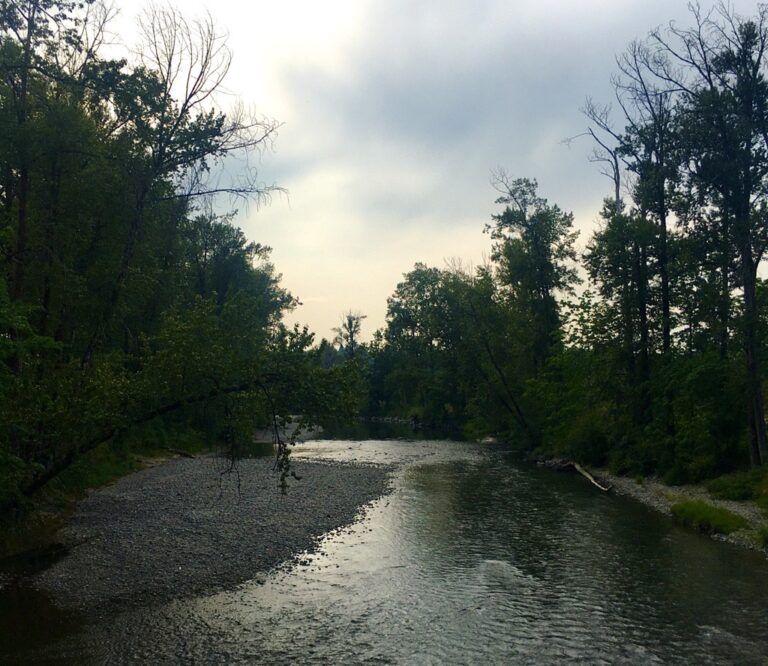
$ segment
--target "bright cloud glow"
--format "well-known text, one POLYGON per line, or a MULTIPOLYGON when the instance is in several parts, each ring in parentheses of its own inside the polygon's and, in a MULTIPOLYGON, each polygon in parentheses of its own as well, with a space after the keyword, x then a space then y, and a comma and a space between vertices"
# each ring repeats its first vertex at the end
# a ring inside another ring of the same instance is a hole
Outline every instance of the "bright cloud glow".
MULTIPOLYGON (((349 308, 367 313, 366 335, 383 324, 387 297, 416 260, 440 266, 452 256, 477 265, 489 249, 489 239, 481 230, 495 208, 488 173, 501 164, 513 175, 538 178, 542 195, 574 212, 585 244, 609 185, 586 160, 591 147, 584 141, 567 148, 561 141, 585 128, 579 109, 587 95, 609 102, 614 58, 629 42, 668 20, 687 21, 685 0, 386 0, 243 2, 232 0, 186 0, 180 7, 191 16, 209 11, 220 28, 227 32, 234 59, 227 89, 264 114, 284 122, 274 153, 265 154, 260 168, 264 180, 285 186, 291 194, 261 209, 242 211, 239 221, 250 238, 271 245, 285 285, 305 303, 292 316, 325 337, 349 308)), ((134 41, 134 20, 144 3, 122 0, 118 29, 125 43, 134 41)), ((754 11, 754 2, 739 0, 734 7, 746 13, 754 11)))

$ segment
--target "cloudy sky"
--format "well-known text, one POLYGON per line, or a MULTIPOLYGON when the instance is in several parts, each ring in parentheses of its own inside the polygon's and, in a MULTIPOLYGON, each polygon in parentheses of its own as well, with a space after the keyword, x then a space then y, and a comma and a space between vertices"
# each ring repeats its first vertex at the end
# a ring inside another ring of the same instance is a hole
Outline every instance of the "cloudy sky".
MULTIPOLYGON (((292 318, 307 324, 321 336, 328 336, 344 311, 351 309, 366 313, 365 335, 385 323, 386 297, 417 260, 440 266, 452 257, 479 264, 490 245, 482 227, 496 208, 488 177, 492 168, 503 165, 512 176, 537 177, 543 195, 575 214, 583 245, 595 224, 596 214, 610 185, 586 160, 591 147, 585 140, 568 147, 561 141, 585 129, 579 110, 586 96, 609 102, 614 58, 632 40, 673 19, 687 23, 686 0, 250 0, 185 0, 177 5, 190 17, 209 10, 220 29, 227 32, 234 58, 223 106, 237 97, 283 123, 273 152, 262 156, 260 177, 285 187, 290 194, 260 209, 241 210, 238 222, 251 239, 270 245, 284 284, 304 302, 292 318)), ((145 3, 138 0, 117 0, 121 11, 117 26, 125 42, 130 42, 135 18, 145 3)), ((756 3, 738 0, 733 5, 745 14, 754 10, 756 3)))

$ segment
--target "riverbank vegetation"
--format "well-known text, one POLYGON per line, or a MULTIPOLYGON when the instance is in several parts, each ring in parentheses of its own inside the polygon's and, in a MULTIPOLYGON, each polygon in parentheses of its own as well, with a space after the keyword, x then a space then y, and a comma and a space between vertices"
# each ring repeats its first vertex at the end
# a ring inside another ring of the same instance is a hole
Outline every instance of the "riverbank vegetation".
MULTIPOLYGON (((593 159, 610 184, 596 230, 578 246, 571 214, 543 198, 535 181, 497 171, 492 178, 498 209, 486 226, 491 242, 490 260, 481 267, 416 265, 402 280, 388 302, 387 324, 370 345, 370 414, 404 416, 471 436, 501 435, 543 454, 560 456, 631 475, 657 474, 671 484, 696 482, 768 463, 764 411, 768 286, 759 273, 768 238, 768 9, 759 5, 754 16, 740 17, 724 5, 708 13, 693 5, 688 28, 674 24, 630 45, 617 59, 614 100, 604 106, 590 99, 583 108, 589 125, 579 138, 594 143, 593 159)), ((765 484, 748 483, 750 497, 764 498, 765 484)), ((754 479, 765 479, 760 468, 754 479)))
POLYGON ((259 205, 279 190, 261 179, 248 160, 270 146, 280 124, 234 105, 224 110, 217 102, 231 59, 226 43, 209 19, 191 23, 175 10, 155 7, 142 15, 142 39, 134 58, 110 57, 116 51, 107 38, 112 9, 93 1, 27 0, 0 4, 0 506, 4 511, 30 496, 90 452, 107 443, 118 446, 145 424, 178 436, 188 433, 230 449, 251 439, 253 430, 300 413, 311 421, 355 410, 356 377, 344 364, 323 368, 308 329, 282 325, 282 317, 298 303, 283 287, 270 258, 270 248, 248 240, 225 208, 226 200, 259 205))
POLYGON ((707 533, 722 534, 726 535, 748 526, 748 522, 742 517, 722 508, 716 507, 701 500, 687 500, 673 504, 671 508, 673 516, 682 524, 707 533))

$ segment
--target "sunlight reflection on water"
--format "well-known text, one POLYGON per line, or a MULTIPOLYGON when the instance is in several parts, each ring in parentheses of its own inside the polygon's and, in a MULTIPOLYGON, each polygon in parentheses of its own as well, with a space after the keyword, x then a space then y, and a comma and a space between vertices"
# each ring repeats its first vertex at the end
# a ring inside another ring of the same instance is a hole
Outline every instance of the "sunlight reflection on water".
POLYGON ((140 646, 144 657, 274 663, 558 663, 583 660, 593 663, 761 663, 768 650, 764 630, 768 567, 756 557, 688 532, 630 502, 597 494, 579 479, 513 463, 503 452, 449 442, 371 442, 312 442, 296 447, 296 458, 404 464, 394 478, 394 492, 370 505, 354 525, 326 537, 317 553, 302 558, 302 564, 269 575, 228 592, 125 618, 131 626, 114 657, 140 646))

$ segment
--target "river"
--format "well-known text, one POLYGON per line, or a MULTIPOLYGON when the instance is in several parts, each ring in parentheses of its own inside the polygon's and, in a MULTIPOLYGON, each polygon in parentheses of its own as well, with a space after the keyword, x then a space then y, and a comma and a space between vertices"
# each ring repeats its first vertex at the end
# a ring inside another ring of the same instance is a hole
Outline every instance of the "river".
POLYGON ((28 622, 53 622, 50 633, 39 628, 30 639, 48 643, 40 658, 57 662, 136 662, 380 664, 649 663, 767 663, 768 562, 761 556, 690 532, 632 501, 600 493, 579 477, 535 468, 498 449, 450 442, 318 442, 300 444, 295 457, 397 464, 392 493, 368 506, 359 520, 347 529, 325 536, 317 553, 229 591, 81 623, 48 609, 48 615, 28 622))

